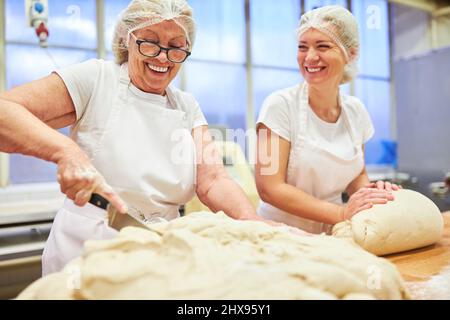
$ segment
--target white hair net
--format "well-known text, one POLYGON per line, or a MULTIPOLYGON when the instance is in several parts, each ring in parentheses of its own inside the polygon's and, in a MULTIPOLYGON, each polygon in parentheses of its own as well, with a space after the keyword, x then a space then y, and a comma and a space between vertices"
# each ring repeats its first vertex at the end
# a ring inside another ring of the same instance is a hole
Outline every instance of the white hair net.
POLYGON ((189 49, 192 49, 195 39, 195 34, 196 30, 193 16, 192 9, 188 4, 186 0, 132 0, 126 9, 122 12, 116 25, 112 47, 116 62, 120 65, 128 60, 128 43, 131 32, 168 20, 173 20, 185 31, 189 49))
POLYGON ((359 54, 359 37, 358 24, 356 19, 352 14, 352 13, 343 7, 336 5, 332 5, 330 6, 324 6, 305 13, 301 18, 297 32, 298 41, 303 33, 312 28, 316 29, 330 37, 338 46, 342 51, 347 61, 344 71, 344 75, 341 84, 351 81, 358 73, 357 61, 359 54))

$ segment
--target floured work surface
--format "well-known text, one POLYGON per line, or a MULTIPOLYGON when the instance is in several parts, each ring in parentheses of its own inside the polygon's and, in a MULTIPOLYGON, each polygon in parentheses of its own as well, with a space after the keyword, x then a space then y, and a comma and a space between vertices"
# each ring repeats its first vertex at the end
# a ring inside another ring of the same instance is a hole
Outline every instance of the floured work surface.
POLYGON ((450 211, 443 214, 445 226, 442 237, 438 243, 424 248, 387 256, 386 257, 395 264, 400 272, 413 299, 450 299, 450 211))

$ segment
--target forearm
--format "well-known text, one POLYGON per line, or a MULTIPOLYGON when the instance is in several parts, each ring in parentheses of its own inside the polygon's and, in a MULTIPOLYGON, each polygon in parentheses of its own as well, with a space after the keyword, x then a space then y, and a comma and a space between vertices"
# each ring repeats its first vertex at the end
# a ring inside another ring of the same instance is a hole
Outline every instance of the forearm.
POLYGON ((229 216, 235 219, 259 219, 252 204, 238 184, 226 175, 222 175, 214 180, 205 193, 199 195, 200 200, 214 212, 223 211, 229 216))
POLYGON ((48 126, 30 112, 24 107, 19 104, 2 99, 0 99, 0 151, 10 153, 20 153, 26 155, 33 156, 48 161, 57 163, 63 152, 68 149, 73 148, 77 148, 77 145, 69 138, 48 126))
POLYGON ((295 187, 286 183, 281 183, 277 185, 273 185, 268 188, 268 192, 260 191, 261 198, 266 202, 284 211, 302 218, 333 225, 342 221, 343 221, 343 206, 338 205, 318 199, 295 187))

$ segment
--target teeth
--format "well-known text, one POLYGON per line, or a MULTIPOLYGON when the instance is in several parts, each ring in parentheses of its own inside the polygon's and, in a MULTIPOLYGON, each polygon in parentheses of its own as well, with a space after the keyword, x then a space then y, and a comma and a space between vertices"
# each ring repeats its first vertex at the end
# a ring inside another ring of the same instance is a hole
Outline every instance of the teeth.
POLYGON ((163 73, 167 72, 168 68, 169 67, 158 67, 153 65, 147 64, 148 67, 152 70, 158 72, 163 73))
POLYGON ((310 68, 306 67, 306 70, 311 73, 313 73, 321 71, 321 68, 310 68))

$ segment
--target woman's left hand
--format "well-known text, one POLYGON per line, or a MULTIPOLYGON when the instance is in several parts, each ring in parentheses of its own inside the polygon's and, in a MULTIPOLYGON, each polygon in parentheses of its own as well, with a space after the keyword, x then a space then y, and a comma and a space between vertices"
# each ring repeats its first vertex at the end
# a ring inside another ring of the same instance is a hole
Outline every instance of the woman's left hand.
POLYGON ((397 191, 404 188, 400 185, 394 184, 387 181, 384 181, 380 180, 375 183, 371 183, 366 187, 372 188, 376 188, 380 190, 385 190, 390 192, 393 191, 397 191))

